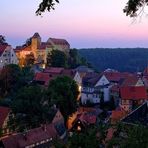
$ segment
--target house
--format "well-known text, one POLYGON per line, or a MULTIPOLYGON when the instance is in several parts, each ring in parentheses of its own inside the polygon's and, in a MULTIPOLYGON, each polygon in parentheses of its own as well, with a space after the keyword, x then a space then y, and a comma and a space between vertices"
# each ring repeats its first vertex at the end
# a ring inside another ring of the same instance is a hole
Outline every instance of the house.
POLYGON ((120 88, 119 84, 114 84, 116 85, 111 86, 110 91, 110 97, 114 99, 115 105, 117 108, 119 105, 121 100, 120 97, 120 88))
POLYGON ((16 55, 14 51, 10 45, 4 44, 5 45, 0 45, 0 68, 2 68, 6 65, 11 64, 18 64, 18 60, 16 55))
POLYGON ((142 78, 135 76, 137 75, 131 75, 133 76, 129 76, 125 78, 121 85, 122 86, 144 86, 144 82, 143 82, 142 78))
POLYGON ((77 116, 74 122, 73 121, 73 126, 71 130, 74 131, 79 131, 80 132, 85 130, 88 126, 95 125, 97 121, 97 116, 95 114, 91 114, 91 112, 84 112, 82 113, 77 115, 77 116))
POLYGON ((3 148, 29 148, 34 147, 38 148, 51 147, 54 139, 58 138, 58 134, 53 124, 47 124, 49 125, 44 125, 38 128, 35 128, 30 130, 23 133, 20 133, 12 135, 5 137, 0 140, 0 147, 3 148))
POLYGON ((84 77, 82 81, 82 89, 81 100, 82 104, 86 104, 87 102, 88 101, 94 104, 99 103, 100 103, 100 98, 103 93, 104 101, 109 101, 109 93, 110 83, 104 75, 103 76, 97 73, 87 73, 84 77))
POLYGON ((67 131, 64 123, 64 118, 60 111, 59 110, 59 109, 54 108, 53 107, 52 112, 50 115, 51 120, 52 119, 51 123, 53 124, 57 132, 60 139, 64 139, 67 135, 67 131))
POLYGON ((82 80, 82 79, 77 71, 76 71, 72 69, 67 69, 56 67, 49 67, 51 68, 46 68, 43 72, 39 72, 35 74, 34 81, 35 82, 41 85, 45 85, 43 86, 47 87, 49 83, 52 79, 54 79, 59 76, 67 76, 73 79, 77 84, 80 92, 81 92, 82 80))
POLYGON ((26 56, 26 55, 33 54, 33 55, 35 59, 35 63, 43 64, 42 65, 44 68, 47 61, 47 55, 51 53, 52 50, 59 50, 64 52, 68 55, 70 47, 70 44, 64 39, 49 38, 47 41, 48 42, 42 42, 39 33, 35 33, 30 39, 30 43, 29 45, 21 46, 16 47, 15 51, 18 58, 21 66, 24 66, 24 62, 23 62, 26 56))
POLYGON ((121 120, 122 123, 134 125, 132 124, 138 124, 146 126, 148 126, 148 101, 146 102, 145 102, 140 106, 134 110, 126 116, 121 120))
POLYGON ((113 110, 110 118, 111 120, 111 124, 116 124, 118 122, 127 115, 128 112, 127 112, 123 109, 120 107, 119 107, 115 110, 113 110))
POLYGON ((123 109, 127 111, 131 111, 135 108, 142 104, 146 101, 148 100, 148 97, 146 88, 143 86, 127 86, 125 87, 121 87, 120 89, 121 101, 121 105, 123 109))
POLYGON ((11 112, 10 108, 6 107, 4 107, 0 106, 0 130, 3 130, 1 131, 3 136, 4 135, 5 135, 9 133, 9 131, 7 127, 7 123, 9 118, 10 110, 11 112))

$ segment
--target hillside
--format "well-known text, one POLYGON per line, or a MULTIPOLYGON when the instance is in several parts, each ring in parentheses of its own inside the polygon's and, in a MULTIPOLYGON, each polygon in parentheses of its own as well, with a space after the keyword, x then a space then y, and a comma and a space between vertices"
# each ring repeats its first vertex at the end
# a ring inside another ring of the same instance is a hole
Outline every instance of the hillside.
POLYGON ((121 71, 128 71, 130 72, 143 71, 143 70, 148 64, 148 49, 144 48, 117 48, 113 49, 105 48, 97 48, 93 49, 80 49, 79 52, 80 56, 85 57, 97 70, 101 71, 107 69, 105 68, 110 68, 115 69, 121 71))

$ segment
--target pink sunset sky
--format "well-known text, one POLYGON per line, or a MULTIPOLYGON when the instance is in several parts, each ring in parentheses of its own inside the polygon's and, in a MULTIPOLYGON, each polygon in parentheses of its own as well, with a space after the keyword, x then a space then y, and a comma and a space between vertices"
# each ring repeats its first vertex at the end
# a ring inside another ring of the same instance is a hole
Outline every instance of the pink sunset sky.
POLYGON ((43 41, 47 41, 48 37, 63 38, 67 39, 70 44, 72 48, 79 48, 114 47, 148 47, 148 18, 145 14, 141 20, 137 19, 137 21, 133 23, 132 19, 128 17, 123 13, 123 9, 127 1, 128 0, 64 0, 60 0, 60 4, 56 5, 56 9, 50 13, 45 12, 42 17, 34 15, 40 0, 4 0, 0 2, 0 34, 4 35, 8 43, 15 47, 15 46, 23 44, 27 38, 31 37, 35 32, 39 32, 41 36, 43 41))

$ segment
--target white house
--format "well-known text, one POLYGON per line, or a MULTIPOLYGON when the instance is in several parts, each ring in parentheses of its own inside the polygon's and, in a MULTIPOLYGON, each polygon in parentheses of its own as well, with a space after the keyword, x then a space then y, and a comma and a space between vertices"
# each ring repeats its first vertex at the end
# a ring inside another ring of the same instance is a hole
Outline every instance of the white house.
POLYGON ((89 101, 94 104, 99 103, 100 103, 100 98, 101 92, 103 92, 104 100, 105 101, 109 101, 109 97, 110 83, 106 77, 104 76, 106 75, 101 75, 97 74, 97 75, 94 73, 92 73, 91 76, 87 76, 91 74, 86 75, 83 80, 83 84, 81 98, 81 103, 86 105, 87 101, 89 101))
POLYGON ((0 45, 0 68, 2 68, 6 65, 11 64, 18 64, 18 60, 14 51, 12 47, 9 45, 3 44, 5 45, 0 45))

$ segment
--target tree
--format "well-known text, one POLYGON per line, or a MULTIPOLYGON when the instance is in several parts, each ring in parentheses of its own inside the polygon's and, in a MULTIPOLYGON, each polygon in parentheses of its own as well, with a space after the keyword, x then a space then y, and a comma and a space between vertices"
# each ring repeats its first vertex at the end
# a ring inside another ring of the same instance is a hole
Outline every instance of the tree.
MULTIPOLYGON (((124 14, 125 12, 127 16, 134 17, 138 16, 141 12, 142 13, 146 5, 147 7, 148 3, 148 0, 128 0, 127 4, 124 9, 123 12, 124 10, 124 14), (139 13, 138 15, 138 11, 140 11, 139 13)), ((42 0, 42 1, 39 5, 39 7, 36 12, 37 15, 40 15, 47 10, 47 11, 51 12, 49 11, 56 9, 54 8, 55 4, 59 3, 59 0, 42 0)))
POLYGON ((15 89, 19 88, 19 87, 21 83, 20 84, 21 76, 21 70, 19 66, 14 64, 9 64, 11 65, 7 65, 4 67, 3 68, 0 74, 0 95, 2 96, 15 89))
POLYGON ((123 11, 125 11, 123 12, 127 14, 125 15, 132 17, 136 17, 141 14, 142 14, 145 7, 146 6, 148 5, 148 0, 128 0, 127 4, 124 9, 123 11))
POLYGON ((129 126, 131 125, 118 124, 116 128, 117 130, 114 135, 114 137, 110 140, 108 144, 108 148, 111 148, 115 146, 117 147, 128 148, 126 147, 131 148, 144 148, 148 147, 148 131, 147 127, 145 127, 141 125, 133 125, 129 126))
POLYGON ((85 133, 74 133, 70 139, 69 137, 69 145, 67 145, 71 148, 84 148, 82 147, 87 148, 99 148, 100 146, 99 140, 97 136, 97 129, 95 128, 90 128, 85 131, 83 132, 85 133))
POLYGON ((1 45, 6 44, 7 44, 4 36, 2 35, 0 35, 0 44, 3 44, 1 45))
POLYGON ((79 57, 77 49, 71 49, 69 53, 68 64, 69 67, 71 68, 75 68, 80 65, 80 57, 79 57))
POLYGON ((49 116, 49 109, 50 109, 47 103, 45 103, 46 99, 44 90, 42 89, 38 86, 28 86, 30 87, 25 87, 19 90, 19 91, 13 99, 11 106, 13 115, 10 119, 9 124, 10 125, 9 127, 10 129, 14 129, 18 131, 23 131, 27 129, 27 130, 33 128, 38 127, 42 124, 48 122, 49 116))
POLYGON ((56 67, 66 67, 67 65, 67 58, 65 53, 59 50, 52 50, 51 53, 51 55, 48 54, 48 59, 52 60, 51 61, 51 66, 56 67))
POLYGON ((46 10, 50 12, 53 8, 54 11, 54 7, 56 3, 59 3, 59 0, 42 0, 42 1, 39 5, 39 7, 36 12, 37 15, 41 15, 43 11, 44 12, 46 10))
POLYGON ((61 76, 63 77, 58 77, 50 82, 48 88, 47 92, 49 100, 50 100, 51 104, 56 104, 56 105, 60 110, 64 118, 66 122, 68 118, 73 113, 76 111, 77 107, 77 98, 79 93, 78 91, 78 87, 75 81, 71 79, 72 78, 65 76, 61 76))

